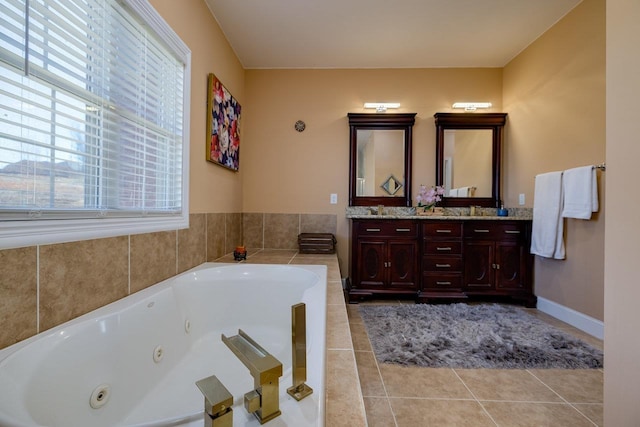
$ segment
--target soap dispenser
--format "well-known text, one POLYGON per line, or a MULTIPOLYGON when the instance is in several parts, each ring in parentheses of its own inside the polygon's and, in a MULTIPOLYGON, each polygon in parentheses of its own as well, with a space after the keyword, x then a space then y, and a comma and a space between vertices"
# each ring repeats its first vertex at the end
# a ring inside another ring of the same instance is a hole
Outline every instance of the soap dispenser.
POLYGON ((497 216, 504 217, 508 216, 508 210, 504 208, 504 207, 503 203, 500 208, 497 211, 497 216))

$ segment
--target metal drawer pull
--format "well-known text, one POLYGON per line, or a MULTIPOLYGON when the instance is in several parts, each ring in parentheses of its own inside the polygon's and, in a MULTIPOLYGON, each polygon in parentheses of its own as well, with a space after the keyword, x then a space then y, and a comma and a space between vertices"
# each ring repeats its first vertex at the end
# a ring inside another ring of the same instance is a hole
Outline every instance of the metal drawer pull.
POLYGON ((450 247, 436 247, 436 250, 439 251, 450 251, 453 249, 450 247))
POLYGON ((434 265, 438 268, 449 268, 452 266, 449 264, 436 264, 434 265))
POLYGON ((377 232, 382 231, 378 228, 367 228, 366 231, 369 232, 377 232))
POLYGON ((449 281, 437 281, 436 284, 439 285, 451 285, 451 282, 449 281))
POLYGON ((505 230, 505 233, 508 234, 520 234, 520 231, 518 230, 505 230))
POLYGON ((396 231, 399 232, 409 232, 412 230, 409 228, 396 228, 396 231))
POLYGON ((439 229, 435 231, 438 233, 451 233, 451 230, 445 230, 447 229, 443 230, 439 229))
POLYGON ((487 233, 490 231, 487 229, 474 229, 474 232, 479 233, 487 233))

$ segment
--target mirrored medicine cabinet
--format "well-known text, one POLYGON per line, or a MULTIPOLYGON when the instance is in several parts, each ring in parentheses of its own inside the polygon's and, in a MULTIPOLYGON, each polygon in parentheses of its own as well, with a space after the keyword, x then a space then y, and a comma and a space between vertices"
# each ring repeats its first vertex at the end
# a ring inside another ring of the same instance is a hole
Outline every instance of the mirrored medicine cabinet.
POLYGON ((501 162, 503 139, 503 129, 507 118, 507 113, 437 113, 434 115, 436 130, 436 184, 445 187, 445 196, 439 205, 447 207, 466 207, 472 205, 487 207, 499 207, 501 202, 501 162))
POLYGON ((412 131, 416 113, 387 114, 371 113, 348 113, 350 132, 350 161, 349 206, 411 206, 412 131))

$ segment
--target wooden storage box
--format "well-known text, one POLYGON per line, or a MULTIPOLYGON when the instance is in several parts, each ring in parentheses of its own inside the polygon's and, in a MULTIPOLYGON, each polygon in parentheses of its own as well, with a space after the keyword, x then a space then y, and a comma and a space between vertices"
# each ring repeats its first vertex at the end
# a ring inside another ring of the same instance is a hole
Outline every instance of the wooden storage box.
POLYGON ((333 234, 329 233, 302 233, 298 235, 299 252, 305 254, 331 254, 335 253, 335 246, 336 240, 333 234))

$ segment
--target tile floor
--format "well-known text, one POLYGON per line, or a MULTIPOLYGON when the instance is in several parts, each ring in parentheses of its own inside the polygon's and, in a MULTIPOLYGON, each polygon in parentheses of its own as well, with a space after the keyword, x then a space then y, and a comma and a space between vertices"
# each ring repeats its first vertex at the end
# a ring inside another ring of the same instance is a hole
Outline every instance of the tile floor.
MULTIPOLYGON (((517 370, 459 369, 407 367, 377 363, 356 304, 349 304, 347 309, 368 423, 369 427, 423 427, 432 426, 443 427, 452 426, 489 427, 603 426, 603 370, 517 370)), ((602 350, 603 342, 547 315, 534 309, 530 313, 602 350)), ((414 303, 406 301, 377 301, 364 303, 373 304, 414 303)))

